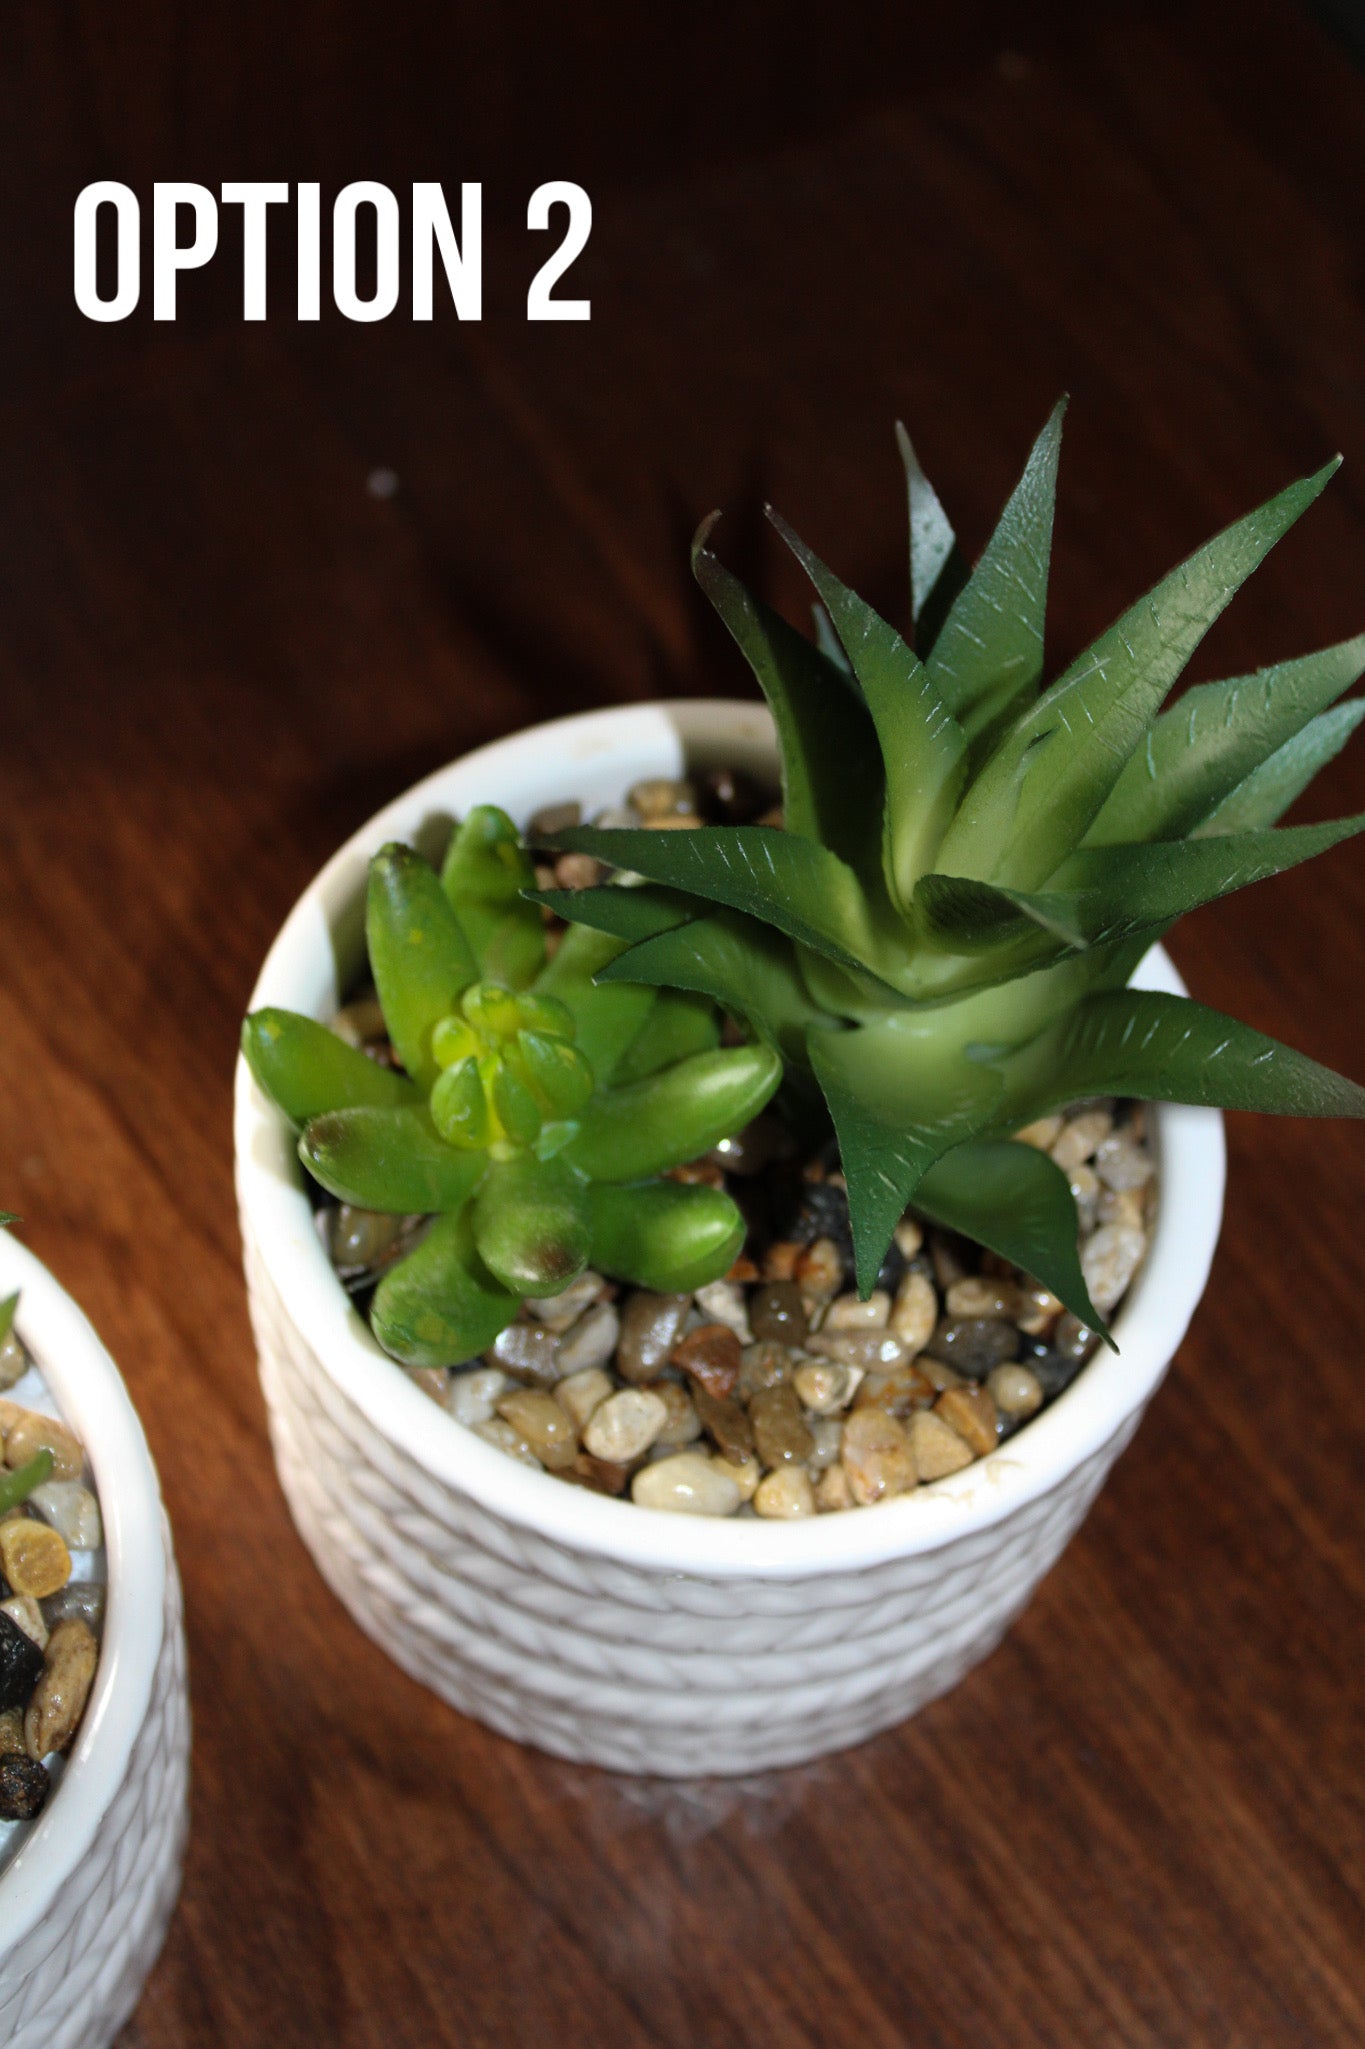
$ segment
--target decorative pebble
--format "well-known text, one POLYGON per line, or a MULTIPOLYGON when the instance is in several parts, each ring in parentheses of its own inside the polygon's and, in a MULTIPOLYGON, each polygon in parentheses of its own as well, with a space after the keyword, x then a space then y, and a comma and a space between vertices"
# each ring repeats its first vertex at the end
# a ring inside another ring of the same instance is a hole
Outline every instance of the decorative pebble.
POLYGON ((908 1447, 919 1481, 928 1482, 944 1477, 973 1463, 973 1453, 960 1435, 932 1411, 918 1411, 909 1421, 907 1428, 908 1447))
POLYGON ((1146 1199, 1144 1191, 1137 1189, 1115 1190, 1101 1184, 1096 1210, 1097 1224, 1114 1224, 1143 1231, 1146 1220, 1146 1199))
POLYGON ((0 1711, 25 1708, 43 1668, 42 1647, 36 1644, 26 1630, 9 1613, 0 1613, 0 1711))
POLYGON ((954 1233, 935 1230, 929 1236, 929 1251, 935 1279, 939 1288, 945 1292, 956 1281, 965 1277, 972 1271, 975 1264, 969 1244, 954 1233))
POLYGON ((742 1400, 748 1400, 761 1390, 791 1380, 793 1372, 793 1362, 790 1354, 782 1344, 764 1340, 743 1349, 737 1393, 742 1400))
POLYGON ((554 1396, 541 1390, 522 1388, 503 1396, 497 1405, 498 1414, 521 1435, 537 1458, 549 1470, 560 1470, 573 1465, 578 1451, 577 1433, 571 1418, 554 1396))
POLYGON ((993 1367, 1017 1357, 1020 1349, 1020 1334, 1013 1324, 994 1318, 948 1319, 939 1323, 926 1349, 968 1378, 984 1378, 993 1367))
POLYGON ((951 1366, 927 1352, 921 1352, 913 1362, 935 1390, 941 1392, 948 1388, 962 1385, 964 1376, 951 1366))
POLYGON ((673 1380, 662 1380, 652 1384, 652 1390, 663 1401, 668 1412, 668 1419, 651 1449, 657 1453, 661 1447, 678 1448, 691 1443, 701 1436, 703 1427, 695 1403, 685 1387, 673 1380))
POLYGON ((1128 1132, 1120 1130, 1105 1138, 1096 1150, 1093 1163, 1099 1179, 1110 1191, 1129 1192, 1143 1189, 1154 1176, 1155 1166, 1150 1156, 1134 1142, 1128 1132))
POLYGON ((23 1722, 22 1710, 13 1707, 0 1711, 0 1756, 24 1753, 23 1722))
POLYGON ((41 1450, 46 1449, 52 1456, 51 1478, 57 1480, 77 1480, 84 1471, 84 1454, 82 1446, 72 1432, 54 1418, 33 1410, 20 1410, 14 1421, 5 1427, 5 1464, 11 1468, 22 1467, 41 1450))
POLYGON ((1016 1324, 1025 1334, 1036 1337, 1046 1336, 1054 1326, 1062 1311, 1063 1304, 1047 1289, 1037 1285, 1030 1284, 1019 1289, 1019 1306, 1014 1317, 1016 1324))
POLYGON ((620 1332, 620 1318, 612 1302, 599 1302, 592 1307, 560 1338, 557 1359, 559 1374, 565 1375, 593 1366, 605 1365, 616 1349, 620 1332))
POLYGON ((899 1338, 888 1329, 862 1329, 822 1330, 806 1340, 809 1352, 864 1370, 887 1370, 907 1360, 907 1349, 899 1338))
POLYGON ((1128 1287, 1146 1250, 1146 1237, 1142 1231, 1118 1225, 1107 1225, 1098 1229, 1081 1250, 1082 1270, 1092 1302, 1102 1316, 1112 1310, 1128 1287))
POLYGON ((918 1407, 927 1406, 934 1400, 935 1386, 917 1362, 892 1367, 889 1371, 869 1373, 858 1388, 855 1405, 859 1408, 877 1406, 902 1419, 918 1407))
POLYGON ((835 1414, 825 1417, 813 1416, 809 1424, 813 1440, 813 1449, 807 1461, 808 1468, 813 1475, 818 1475, 839 1459, 841 1451, 843 1420, 842 1415, 835 1414))
POLYGON ((403 1368, 406 1378, 431 1400, 442 1406, 446 1405, 451 1377, 450 1369, 418 1366, 408 1366, 403 1368))
POLYGON ((730 1396, 739 1381, 742 1361, 742 1350, 739 1338, 733 1328, 722 1322, 711 1322, 699 1326, 685 1335, 673 1349, 672 1363, 691 1377, 710 1394, 718 1398, 730 1396))
POLYGON ((558 857, 554 864, 555 886, 568 890, 591 888, 601 882, 608 872, 607 865, 590 855, 582 853, 566 853, 558 857))
POLYGON ((959 1435, 976 1455, 983 1456, 995 1449, 999 1440, 999 1419, 993 1399, 984 1387, 965 1385, 942 1393, 934 1406, 934 1412, 959 1435))
POLYGON ((28 1369, 29 1361, 22 1343, 14 1332, 10 1331, 0 1343, 0 1392, 18 1383, 28 1369))
POLYGON ((1085 1235, 1093 1231, 1096 1224, 1100 1183, 1093 1169, 1087 1164, 1082 1164, 1071 1171, 1070 1178, 1071 1191, 1077 1207, 1081 1233, 1085 1235))
POLYGON ((95 1637, 84 1621, 68 1618, 54 1627, 46 1650, 44 1668, 25 1713, 25 1744, 29 1757, 38 1761, 69 1746, 84 1710, 96 1668, 98 1649, 95 1637))
POLYGON ((401 1216, 371 1211, 343 1203, 325 1211, 328 1250, 335 1264, 344 1271, 371 1270, 379 1266, 394 1249, 408 1227, 408 1220, 401 1216))
POLYGON ((40 1651, 44 1649, 49 1639, 49 1627, 37 1602, 32 1596, 16 1594, 0 1603, 0 1611, 9 1616, 40 1651))
POLYGON ((480 1367, 469 1371, 454 1374, 446 1393, 446 1405, 450 1413, 468 1428, 487 1421, 493 1416, 497 1400, 511 1385, 510 1377, 500 1367, 480 1367))
POLYGON ((524 1437, 504 1418, 495 1415, 488 1420, 479 1422, 472 1426, 474 1434, 523 1464, 541 1470, 540 1464, 524 1437))
POLYGON ((1035 1413, 1042 1406, 1043 1390, 1037 1375, 1026 1366, 1007 1364, 992 1370, 987 1382, 987 1388, 998 1409, 1007 1417, 1016 1422, 1023 1421, 1035 1413))
POLYGON ((804 1407, 822 1417, 827 1417, 848 1406, 863 1376, 861 1371, 837 1360, 809 1359, 796 1369, 793 1378, 795 1390, 804 1407))
POLYGON ((696 793, 692 783, 683 779, 651 778, 637 783, 628 791, 627 801, 646 824, 663 816, 695 814, 696 810, 696 793))
POLYGON ((103 1625, 107 1594, 106 1587, 99 1581, 73 1581, 43 1601, 43 1613, 49 1628, 54 1628, 59 1621, 67 1619, 81 1619, 98 1635, 103 1625))
POLYGON ((558 1382, 553 1391, 554 1398, 566 1411, 577 1430, 581 1433, 594 1410, 613 1393, 615 1384, 607 1371, 599 1367, 587 1367, 558 1382))
POLYGON ((813 1440, 794 1387, 784 1383, 756 1394, 749 1407, 758 1456, 765 1467, 770 1468, 789 1462, 804 1462, 813 1448, 813 1440))
POLYGON ((0 1755, 0 1821, 27 1821, 36 1818, 43 1808, 50 1789, 50 1776, 42 1763, 21 1753, 6 1752, 0 1755))
POLYGON ((950 1286, 945 1301, 946 1314, 951 1318, 974 1318, 983 1317, 1016 1321, 1023 1306, 1021 1291, 1010 1283, 986 1276, 970 1276, 950 1286))
POLYGON ((799 1254, 793 1277, 808 1304, 826 1301, 839 1291, 844 1277, 843 1257, 834 1241, 828 1237, 818 1237, 799 1254))
POLYGON ((916 1257, 921 1251, 924 1241, 923 1227, 914 1219, 906 1217, 896 1226, 893 1236, 896 1247, 907 1262, 916 1257))
POLYGON ((723 1457, 737 1464, 746 1461, 754 1451, 754 1433, 749 1414, 737 1401, 711 1394, 699 1383, 694 1394, 694 1404, 699 1420, 723 1457))
POLYGON ((770 1244, 763 1256, 761 1271, 762 1278, 765 1282, 792 1281, 804 1249, 794 1241, 778 1240, 770 1244))
POLYGON ((571 1327, 589 1306, 599 1299, 606 1285, 601 1276, 590 1269, 586 1269, 571 1285, 556 1296, 544 1298, 528 1298, 524 1306, 537 1320, 556 1333, 563 1333, 571 1327))
POLYGON ((820 1326, 821 1334, 837 1331, 859 1332, 884 1330, 888 1324, 891 1310, 891 1299, 884 1291, 874 1290, 864 1301, 855 1293, 844 1294, 832 1301, 820 1326))
POLYGON ((1112 1114, 1106 1109, 1095 1109, 1082 1112, 1068 1121, 1050 1148, 1051 1156, 1056 1164, 1069 1174, 1093 1157, 1099 1144, 1109 1135, 1113 1124, 1112 1114))
POLYGON ((933 1283, 926 1273, 913 1269, 907 1272, 898 1289, 889 1320, 889 1329, 902 1345, 907 1356, 912 1357, 924 1348, 933 1334, 939 1315, 938 1297, 933 1283))
POLYGON ((14 1594, 27 1594, 39 1599, 57 1592, 70 1577, 71 1559, 67 1545, 58 1532, 44 1523, 23 1517, 0 1524, 0 1567, 14 1594))
POLYGON ((669 1412, 664 1402, 653 1390, 646 1388, 626 1388, 613 1395, 595 1410, 584 1432, 583 1445, 594 1457, 618 1464, 627 1464, 643 1455, 667 1424, 669 1412))
POLYGON ((597 1459, 581 1449, 578 1458, 567 1474, 560 1474, 560 1478, 569 1478, 593 1491, 614 1497, 625 1493, 631 1475, 632 1467, 597 1459))
POLYGON ((815 1492, 817 1512, 822 1513, 847 1511, 855 1506, 848 1475, 841 1463, 833 1463, 821 1473, 815 1492))
POLYGON ((816 1511, 814 1495, 810 1476, 804 1465, 791 1465, 769 1472, 760 1482, 753 1496, 753 1505, 758 1516, 770 1519, 796 1519, 814 1515, 816 1511))
POLYGON ((843 1427, 841 1460, 853 1501, 860 1507, 907 1492, 917 1484, 918 1476, 906 1432, 898 1420, 878 1406, 855 1409, 843 1427))
POLYGON ((565 1369, 559 1360, 560 1340, 551 1330, 536 1322, 518 1321, 509 1325, 500 1333, 484 1356, 488 1365, 497 1367, 518 1381, 547 1388, 553 1385, 565 1369))
POLYGON ((762 1467, 755 1457, 750 1456, 740 1461, 736 1461, 726 1458, 718 1458, 712 1461, 714 1466, 733 1480, 739 1491, 742 1502, 750 1502, 762 1477, 762 1467))
POLYGON ((1053 1114, 1036 1120, 1013 1134, 1016 1141, 1049 1153, 1062 1132, 1065 1121, 1061 1114, 1053 1114))
POLYGON ((751 1328, 744 1292, 738 1285, 728 1280, 721 1280, 695 1291, 695 1301, 705 1317, 715 1323, 726 1325, 733 1331, 742 1346, 753 1342, 755 1334, 751 1328))
POLYGON ((635 1385, 655 1381, 668 1363, 672 1350, 682 1335, 692 1303, 691 1295, 655 1293, 639 1289, 628 1296, 620 1309, 620 1333, 615 1364, 620 1376, 635 1385))
POLYGON ((757 1289, 750 1302, 750 1321, 755 1340, 771 1340, 799 1350, 808 1335, 809 1322, 800 1288, 791 1280, 769 1282, 757 1289))
POLYGON ((725 1517, 734 1513, 743 1498, 738 1481, 719 1463, 695 1452, 681 1452, 670 1458, 642 1467, 631 1483, 632 1498, 639 1506, 672 1512, 725 1517))
POLYGON ((103 1544, 102 1524, 98 1503, 94 1493, 79 1481, 49 1480, 36 1487, 28 1497, 28 1505, 61 1535, 71 1549, 92 1550, 103 1544))

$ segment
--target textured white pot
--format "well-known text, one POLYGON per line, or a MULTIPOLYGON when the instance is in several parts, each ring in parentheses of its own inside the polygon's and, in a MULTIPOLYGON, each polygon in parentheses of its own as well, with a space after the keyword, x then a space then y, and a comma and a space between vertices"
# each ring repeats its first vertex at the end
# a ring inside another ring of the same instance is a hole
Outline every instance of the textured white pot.
MULTIPOLYGON (((1160 1218, 1148 1258, 1116 1325, 1122 1356, 1097 1356, 1063 1396, 997 1453, 950 1478, 874 1508, 791 1523, 677 1517, 576 1489, 514 1462, 442 1413, 380 1351, 333 1276, 314 1226, 289 1132, 239 1062, 236 1091, 237 1184, 250 1302, 278 1470, 294 1517, 323 1574, 364 1629, 407 1670, 494 1729, 567 1758, 655 1775, 734 1774, 796 1763, 862 1740, 942 1693, 993 1647, 1080 1522, 1165 1371, 1204 1287, 1220 1223, 1224 1168, 1221 1118, 1213 1111, 1162 1108, 1155 1121, 1163 1181, 1160 1218)), ((272 948, 251 1001, 329 1017, 362 958, 364 877, 369 856, 394 837, 424 843, 478 801, 497 801, 522 822, 537 806, 574 795, 590 809, 618 801, 636 779, 722 763, 774 772, 772 726, 762 707, 720 700, 621 708, 546 724, 479 751, 419 784, 354 835, 299 901, 272 948)), ((1147 986, 1181 990, 1169 960, 1154 951, 1138 978, 1147 986)))
POLYGON ((131 2013, 164 1938, 178 1891, 188 1816, 189 1713, 179 1583, 156 1473, 137 1417, 113 1361, 80 1311, 41 1264, 9 1235, 0 1231, 0 1298, 22 1289, 18 1329, 39 1364, 55 1406, 86 1446, 99 1494, 107 1551, 109 1590, 101 1654, 94 1688, 60 1783, 0 1880, 0 2044, 5 2049, 105 2049, 131 2013))

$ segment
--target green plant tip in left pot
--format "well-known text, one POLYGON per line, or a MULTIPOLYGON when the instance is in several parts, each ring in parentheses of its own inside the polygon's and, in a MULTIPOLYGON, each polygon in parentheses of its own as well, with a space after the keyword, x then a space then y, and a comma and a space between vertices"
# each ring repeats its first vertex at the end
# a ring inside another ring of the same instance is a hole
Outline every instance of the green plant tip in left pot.
POLYGON ((510 817, 484 805, 457 827, 440 875, 409 846, 389 844, 370 863, 366 929, 370 964, 390 1041, 403 1071, 381 1065, 313 1019, 285 1009, 258 1010, 244 1021, 242 1048, 257 1082, 299 1133, 299 1156, 311 1175, 339 1200, 368 1210, 434 1218, 422 1240, 383 1276, 369 1312, 377 1340, 406 1366, 450 1366, 478 1355, 517 1314, 524 1299, 559 1294, 590 1264, 610 1276, 663 1293, 695 1288, 726 1273, 744 1240, 743 1217, 725 1192, 661 1179, 741 1128, 765 1106, 781 1079, 781 1059, 766 1043, 720 1047, 719 1012, 677 992, 595 980, 623 943, 575 926, 548 960, 542 911, 522 893, 535 886, 533 868, 510 817))

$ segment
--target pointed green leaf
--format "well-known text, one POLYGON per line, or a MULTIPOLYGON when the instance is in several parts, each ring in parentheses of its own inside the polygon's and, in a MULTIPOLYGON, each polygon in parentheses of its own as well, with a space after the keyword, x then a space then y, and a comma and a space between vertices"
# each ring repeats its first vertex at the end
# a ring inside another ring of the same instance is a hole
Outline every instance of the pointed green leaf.
POLYGON ((622 1085, 649 1077, 683 1058, 714 1049, 719 1043, 720 1019, 714 1002, 704 995, 672 987, 662 988, 650 1015, 618 1065, 614 1079, 622 1085))
POLYGON ((666 832, 578 827, 557 836, 560 844, 646 876, 650 880, 761 919, 848 967, 880 980, 875 967, 886 948, 866 896, 854 872, 827 848, 775 827, 747 826, 666 832))
POLYGON ((1324 767, 1339 753, 1365 716, 1365 698, 1358 698, 1321 713, 1247 776, 1195 830, 1196 838, 1272 827, 1324 767))
POLYGON ((715 518, 700 530, 691 556, 695 576, 752 668, 773 714, 781 757, 784 813, 787 831, 817 841, 861 869, 877 857, 876 822, 884 776, 874 732, 863 708, 851 697, 848 682, 839 667, 745 588, 705 545, 715 518))
POLYGON ((662 1293, 688 1293, 725 1275, 742 1249, 745 1235, 744 1219, 731 1197, 719 1189, 661 1181, 630 1185, 592 1184, 587 1193, 590 1222, 591 1262, 597 1270, 634 1285, 662 1293))
POLYGON ((1059 454, 1065 399, 1054 410, 1034 446, 1025 469, 984 552, 950 610, 926 663, 928 676, 945 705, 955 714, 969 740, 976 740, 1024 700, 1031 700, 1042 673, 1044 624, 1059 454))
POLYGON ((477 961, 480 975, 514 989, 525 989, 544 963, 544 920, 523 893, 535 886, 534 866, 508 814, 491 804, 476 807, 453 833, 442 870, 442 885, 477 961))
MULTIPOLYGON (((597 978, 622 951, 622 941, 583 922, 570 925, 554 955, 536 981, 535 991, 564 1003, 576 1023, 576 1044, 588 1063, 599 1086, 610 1082, 619 1058, 638 1033, 655 1001, 655 991, 646 987, 599 983, 597 978)), ((632 892, 618 890, 601 893, 624 896, 632 892)))
POLYGON ((453 1149, 440 1139, 425 1106, 398 1108, 357 1107, 327 1113, 310 1121, 299 1142, 299 1157, 312 1176, 339 1199, 367 1209, 394 1214, 422 1214, 456 1208, 467 1200, 487 1167, 487 1156, 480 1152, 453 1149))
POLYGON ((578 1136, 565 1151, 565 1161, 594 1180, 627 1181, 666 1171, 694 1159, 747 1124, 769 1101, 781 1078, 781 1062, 769 1046, 754 1045, 699 1053, 650 1078, 597 1095, 583 1117, 578 1136))
POLYGON ((395 1107, 420 1101, 420 1092, 408 1078, 382 1066, 311 1018, 284 1009, 266 1008, 251 1014, 242 1024, 241 1049, 259 1086, 297 1128, 325 1111, 358 1106, 395 1107))
POLYGON ((941 847, 936 865, 942 872, 1011 883, 1025 889, 1041 886, 1086 833, 1166 695, 1201 639, 1249 575, 1324 487, 1340 459, 1291 486, 1200 548, 1093 644, 1011 727, 967 792, 941 847))
POLYGON ((439 1020, 457 1007, 460 995, 477 974, 476 962, 439 880, 429 864, 410 847, 392 842, 373 858, 369 872, 366 933, 371 967, 390 1038, 406 1071, 425 1089, 431 1088, 438 1070, 431 1051, 431 1032, 439 1020))
POLYGON ((478 1255, 468 1208, 437 1219, 419 1245, 382 1278, 369 1315, 376 1339, 390 1355, 410 1366, 439 1367, 458 1365, 478 1357, 517 1315, 522 1300, 495 1280, 478 1255))
POLYGON ((897 421, 895 431, 906 478, 908 504, 911 606, 916 653, 926 662, 948 611, 970 573, 944 509, 923 471, 904 425, 897 421))
POLYGON ((811 608, 817 649, 843 675, 852 680, 853 673, 846 654, 835 633, 827 611, 819 601, 814 601, 811 608))
POLYGON ((697 900, 667 889, 612 883, 575 890, 555 889, 534 892, 535 899, 571 923, 582 924, 630 943, 652 936, 698 914, 703 907, 697 900))
POLYGON ((809 997, 791 942, 770 927, 735 913, 720 912, 688 923, 631 947, 604 970, 604 981, 621 977, 667 989, 694 991, 712 998, 735 1017, 741 1018, 788 1062, 803 1061, 806 1031, 824 1019, 821 1009, 809 997))
POLYGON ((13 1326, 15 1314, 20 1297, 17 1290, 0 1303, 0 1346, 9 1338, 13 1326))
POLYGON ((589 1251, 589 1219, 583 1181, 561 1161, 521 1158, 491 1165, 473 1205, 474 1237, 479 1256, 497 1281, 516 1294, 543 1297, 561 1293, 586 1267, 589 1251))
POLYGON ((1012 1129, 1070 1101, 1093 1095, 1114 1095, 1300 1116, 1365 1116, 1365 1089, 1242 1023, 1185 998, 1153 991, 1115 990, 1093 995, 1001 1065, 1005 1087, 998 1123, 1012 1129))
MULTIPOLYGON (((806 570, 827 609, 872 714, 886 776, 883 864, 888 885, 897 902, 908 905, 916 879, 928 866, 951 817, 965 771, 966 738, 927 671, 895 629, 836 577, 770 507, 768 516, 806 570)), ((856 800, 866 805, 869 794, 855 787, 856 800)))
MULTIPOLYGON (((1365 672, 1365 635, 1343 644, 1242 677, 1193 687, 1155 721, 1138 750, 1132 755, 1087 835, 1088 845, 1182 838, 1198 828, 1225 799, 1365 672)), ((1273 817, 1242 822, 1274 823, 1273 817)))
POLYGON ((974 1136, 990 1121, 1001 1086, 999 1074, 914 1029, 903 1015, 850 1031, 811 1030, 807 1053, 832 1115, 846 1177, 859 1290, 865 1297, 873 1287, 895 1227, 923 1176, 951 1148, 974 1136))
POLYGON ((1027 1145, 985 1140, 966 1143, 951 1151, 923 1176, 915 1195, 915 1207, 931 1219, 988 1248, 1046 1286, 1086 1327, 1107 1337, 1106 1329, 1090 1298, 1078 1257, 1079 1217, 1067 1177, 1045 1153, 1027 1145))

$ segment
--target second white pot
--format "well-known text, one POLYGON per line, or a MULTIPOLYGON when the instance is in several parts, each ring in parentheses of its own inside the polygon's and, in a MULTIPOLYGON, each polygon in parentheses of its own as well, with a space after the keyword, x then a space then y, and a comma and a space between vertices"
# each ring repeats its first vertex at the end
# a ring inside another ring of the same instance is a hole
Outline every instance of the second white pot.
MULTIPOLYGON (((1161 1108, 1155 1119, 1162 1203, 1148 1257, 1115 1326, 1121 1353, 1096 1356, 1068 1391, 999 1451, 958 1474, 878 1507, 788 1524, 675 1517, 579 1490, 517 1464, 442 1413, 379 1350, 334 1277, 314 1225, 289 1131, 239 1062, 236 1103, 237 1183, 249 1296, 277 1466, 295 1521, 327 1580, 370 1636, 454 1705, 503 1733, 570 1759, 655 1775, 738 1774, 803 1761, 867 1738, 946 1690, 993 1647, 1073 1534, 1167 1368, 1205 1285, 1221 1218, 1224 1159, 1221 1119, 1215 1111, 1161 1108)), ((520 821, 539 806, 572 796, 590 809, 618 802, 635 780, 725 764, 774 773, 772 726, 759 705, 704 701, 609 710, 529 730, 451 765, 382 811, 344 847, 300 900, 270 952, 252 1000, 328 1018, 361 961, 367 859, 390 838, 425 844, 476 802, 498 802, 520 821)), ((1165 953, 1153 951, 1137 977, 1143 986, 1182 989, 1165 953)))

